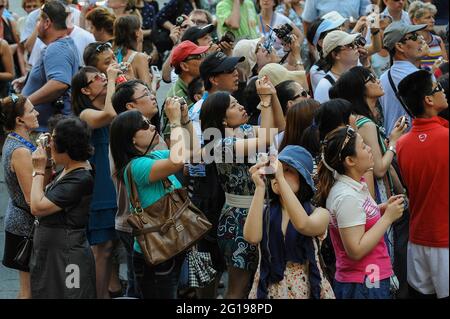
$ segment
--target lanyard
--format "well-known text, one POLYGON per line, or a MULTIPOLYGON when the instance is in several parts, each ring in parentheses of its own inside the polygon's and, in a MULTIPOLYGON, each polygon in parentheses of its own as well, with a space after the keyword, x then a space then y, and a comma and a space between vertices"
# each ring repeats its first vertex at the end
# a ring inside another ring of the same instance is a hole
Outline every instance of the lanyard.
POLYGON ((10 132, 8 136, 11 138, 13 138, 19 141, 23 144, 33 152, 36 150, 36 147, 30 142, 25 139, 21 136, 14 132, 10 132))
POLYGON ((261 14, 260 17, 260 21, 262 29, 263 34, 265 39, 269 39, 267 37, 267 33, 270 33, 269 36, 270 38, 272 30, 272 28, 274 23, 275 11, 272 15, 270 25, 270 30, 267 32, 265 31, 265 27, 263 23, 262 16, 261 14))

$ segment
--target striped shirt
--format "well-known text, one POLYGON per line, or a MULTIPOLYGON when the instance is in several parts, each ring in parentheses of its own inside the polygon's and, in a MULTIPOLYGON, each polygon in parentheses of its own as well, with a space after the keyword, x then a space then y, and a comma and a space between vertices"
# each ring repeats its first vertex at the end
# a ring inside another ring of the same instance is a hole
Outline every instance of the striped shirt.
POLYGON ((428 43, 427 44, 429 48, 429 51, 427 55, 422 58, 421 64, 421 68, 424 69, 431 69, 436 60, 442 57, 442 52, 441 47, 440 45, 442 40, 437 36, 431 34, 432 38, 432 40, 428 43))

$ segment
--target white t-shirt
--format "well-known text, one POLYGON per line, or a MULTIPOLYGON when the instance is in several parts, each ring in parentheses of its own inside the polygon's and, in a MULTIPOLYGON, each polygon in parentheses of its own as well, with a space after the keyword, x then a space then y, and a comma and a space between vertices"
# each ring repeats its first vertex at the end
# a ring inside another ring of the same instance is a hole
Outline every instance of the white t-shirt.
POLYGON ((314 92, 315 92, 317 86, 320 81, 326 74, 324 70, 319 70, 317 65, 315 63, 310 69, 309 74, 310 72, 310 79, 313 93, 314 92))
MULTIPOLYGON (((319 102, 323 103, 330 100, 329 95, 329 90, 332 86, 332 85, 328 79, 324 76, 319 82, 314 93, 314 99, 319 102)), ((336 82, 338 80, 337 79, 330 71, 326 73, 326 75, 330 75, 336 82)))

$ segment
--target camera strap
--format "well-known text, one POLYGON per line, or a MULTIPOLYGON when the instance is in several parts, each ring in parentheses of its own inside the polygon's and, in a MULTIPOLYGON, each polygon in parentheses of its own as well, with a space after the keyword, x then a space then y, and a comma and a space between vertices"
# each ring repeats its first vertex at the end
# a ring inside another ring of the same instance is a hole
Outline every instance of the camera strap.
POLYGON ((411 118, 415 118, 411 111, 409 109, 405 104, 401 98, 398 93, 398 91, 395 85, 391 75, 391 71, 389 68, 388 74, 387 72, 389 82, 394 93, 397 99, 400 103, 403 108, 406 112, 411 118))

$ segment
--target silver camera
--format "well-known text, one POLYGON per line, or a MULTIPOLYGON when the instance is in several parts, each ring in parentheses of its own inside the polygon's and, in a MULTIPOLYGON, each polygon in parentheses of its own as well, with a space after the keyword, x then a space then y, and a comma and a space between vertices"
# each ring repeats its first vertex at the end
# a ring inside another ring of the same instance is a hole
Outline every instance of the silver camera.
POLYGON ((38 139, 37 137, 36 143, 44 148, 44 149, 48 147, 49 143, 49 137, 48 133, 44 133, 40 135, 39 135, 38 139))
POLYGON ((126 73, 128 70, 128 65, 122 62, 122 63, 119 64, 119 69, 120 69, 122 73, 126 73))

